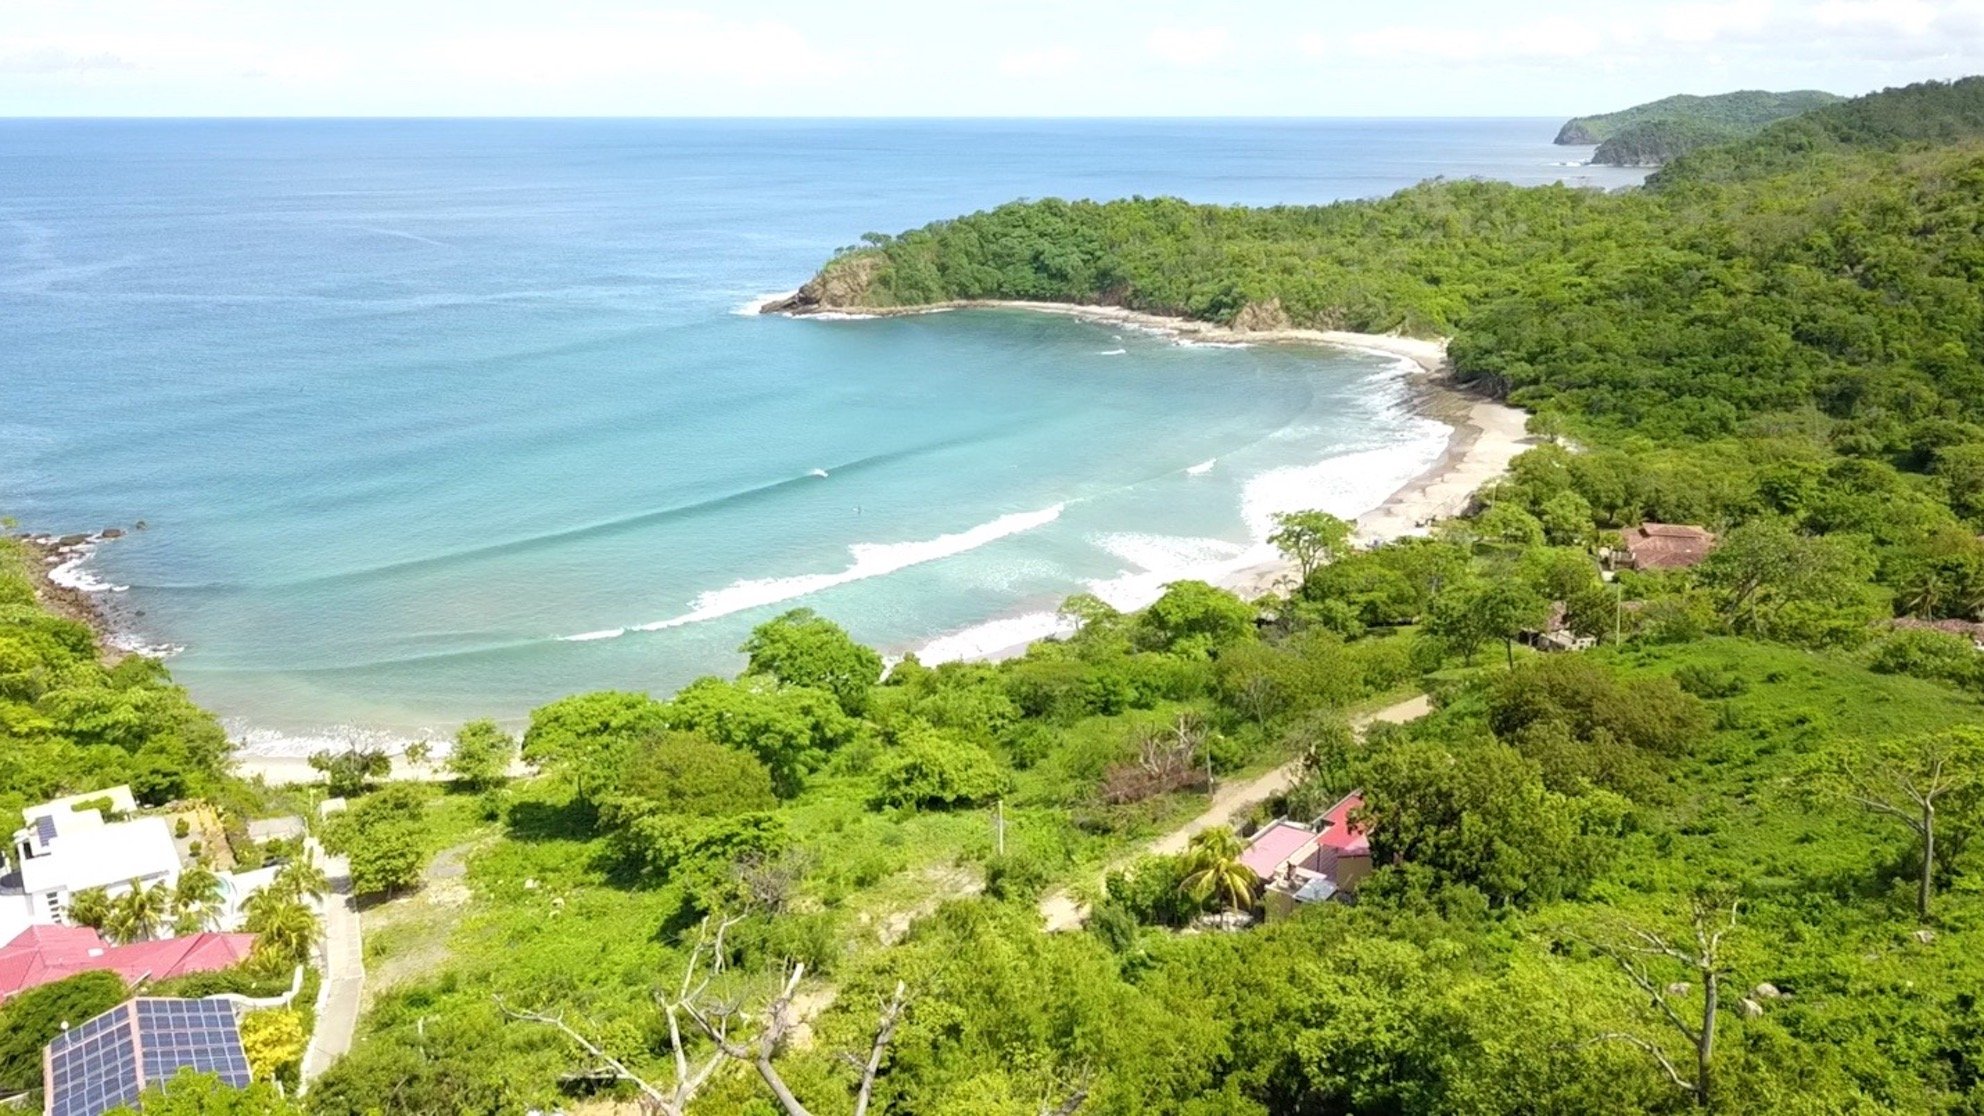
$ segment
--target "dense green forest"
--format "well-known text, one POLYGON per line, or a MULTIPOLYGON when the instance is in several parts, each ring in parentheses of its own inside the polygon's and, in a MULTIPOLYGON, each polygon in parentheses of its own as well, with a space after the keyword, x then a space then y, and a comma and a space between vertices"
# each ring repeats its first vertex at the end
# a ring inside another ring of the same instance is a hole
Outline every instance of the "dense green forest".
MULTIPOLYGON (((1894 619, 1974 618, 1984 598, 1984 394, 1980 389, 1984 81, 1896 90, 1771 126, 1738 146, 1695 152, 1630 194, 1434 182, 1377 202, 1248 211, 1155 200, 1023 203, 885 238, 831 261, 808 298, 866 307, 994 297, 1100 302, 1209 318, 1450 334, 1459 377, 1535 410, 1539 441, 1468 515, 1423 538, 1352 551, 1326 517, 1290 521, 1287 548, 1319 561, 1285 594, 1253 602, 1189 581, 1134 615, 1079 596, 1063 605, 1080 629, 1004 663, 894 664, 807 611, 766 619, 744 645, 746 672, 663 695, 577 694, 534 711, 519 744, 542 774, 507 784, 488 763, 443 788, 363 787, 329 840, 395 852, 365 911, 372 1000, 356 1046, 302 1100, 320 1116, 595 1111, 612 1099, 660 1112, 978 1114, 1978 1113, 1984 1079, 1984 660, 1968 638, 1894 619), (1239 931, 1211 929, 1201 916, 1250 903, 1220 829, 1175 855, 1142 850, 1205 808, 1208 791, 1292 762, 1300 778, 1233 822, 1313 815, 1357 787, 1377 868, 1356 897, 1239 931), (1643 517, 1708 524, 1722 537, 1699 567, 1601 580, 1593 553, 1643 517), (1516 645, 1555 603, 1594 650, 1543 656, 1516 645), (1424 691, 1430 715, 1356 730, 1361 715, 1424 691), (1044 931, 1043 900, 1086 905, 1080 930, 1044 931)), ((12 719, 40 718, 47 785, 83 777, 85 704, 50 700, 52 673, 116 691, 87 644, 18 596, 4 633, 69 632, 69 652, 23 651, 12 719)), ((463 729, 500 758, 511 745, 494 725, 463 729)))
POLYGON ((1745 90, 1706 96, 1678 94, 1613 112, 1572 118, 1564 124, 1554 142, 1561 145, 1598 144, 1633 127, 1652 122, 1684 121, 1722 129, 1752 129, 1844 100, 1839 95, 1815 90, 1780 92, 1745 90))
POLYGON ((1676 95, 1614 112, 1574 118, 1564 123, 1554 142, 1560 145, 1600 145, 1594 161, 1629 166, 1632 161, 1606 157, 1605 145, 1620 139, 1629 145, 1645 143, 1648 138, 1662 135, 1696 146, 1739 139, 1768 124, 1843 100, 1835 94, 1812 90, 1781 92, 1750 90, 1708 96, 1676 95))

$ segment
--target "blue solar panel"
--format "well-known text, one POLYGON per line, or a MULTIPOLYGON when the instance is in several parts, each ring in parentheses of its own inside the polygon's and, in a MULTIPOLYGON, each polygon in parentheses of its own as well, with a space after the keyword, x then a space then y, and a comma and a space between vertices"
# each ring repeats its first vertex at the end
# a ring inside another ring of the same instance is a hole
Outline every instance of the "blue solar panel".
POLYGON ((49 815, 43 815, 36 818, 35 827, 40 842, 45 846, 57 837, 57 828, 53 817, 49 815))
POLYGON ((216 1075, 225 1084, 242 1088, 250 1083, 251 1076, 232 1006, 222 999, 191 1000, 143 998, 128 1002, 60 1036, 50 1045, 46 1087, 50 1116, 98 1116, 106 1110, 135 1101, 145 1088, 164 1085, 183 1068, 216 1075))
POLYGON ((97 1116, 108 1109, 135 1102, 142 1090, 138 1074, 136 1045, 127 1005, 122 1005, 58 1036, 49 1046, 47 1098, 49 1116, 97 1116))
POLYGON ((144 1077, 148 1083, 164 1083, 183 1067, 218 1075, 224 1083, 238 1087, 247 1085, 251 1077, 231 1004, 221 1000, 143 999, 136 1001, 144 1077))

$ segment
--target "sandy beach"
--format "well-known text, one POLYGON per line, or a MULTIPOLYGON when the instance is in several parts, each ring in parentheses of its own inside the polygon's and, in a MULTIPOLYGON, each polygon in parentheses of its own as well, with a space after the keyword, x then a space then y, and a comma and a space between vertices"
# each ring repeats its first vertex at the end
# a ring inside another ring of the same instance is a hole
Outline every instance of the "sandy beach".
MULTIPOLYGON (((1433 522, 1465 512, 1476 491, 1504 474, 1514 458, 1537 443, 1526 435, 1527 412, 1459 389, 1451 383, 1445 341, 1396 335, 1293 328, 1252 330, 1113 307, 1013 300, 962 300, 920 306, 853 312, 861 316, 902 316, 961 309, 1020 309, 1145 330, 1181 339, 1220 343, 1316 344, 1406 358, 1418 365, 1421 412, 1453 429, 1445 450, 1431 466, 1356 521, 1355 541, 1366 546, 1429 532, 1433 522)), ((1218 580, 1221 586, 1249 598, 1293 588, 1294 565, 1278 559, 1247 568, 1218 580)), ((982 657, 1001 660, 1024 652, 1027 643, 1019 643, 982 657)), ((752 304, 759 312, 771 312, 780 299, 774 297, 752 304)))
MULTIPOLYGON (((277 786, 321 783, 325 776, 310 766, 307 756, 251 754, 236 752, 230 764, 237 775, 245 779, 261 778, 270 786, 277 786)), ((445 767, 445 755, 437 756, 424 763, 413 763, 402 755, 393 755, 389 780, 434 783, 449 782, 452 777, 445 767)), ((537 769, 517 759, 510 767, 509 776, 514 779, 535 775, 537 769)))

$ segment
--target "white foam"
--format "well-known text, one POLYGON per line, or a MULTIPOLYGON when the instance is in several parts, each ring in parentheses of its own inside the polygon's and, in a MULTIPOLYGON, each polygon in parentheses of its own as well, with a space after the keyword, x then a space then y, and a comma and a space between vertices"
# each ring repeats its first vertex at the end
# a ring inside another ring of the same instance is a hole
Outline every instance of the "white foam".
POLYGON ((238 755, 252 757, 307 757, 319 751, 341 752, 359 748, 375 749, 392 754, 401 753, 409 745, 424 739, 444 740, 453 734, 439 731, 420 737, 347 725, 340 725, 300 732, 292 732, 250 727, 241 721, 229 720, 223 724, 234 743, 233 752, 238 755))
POLYGON ((1214 458, 1189 467, 1185 471, 1189 476, 1200 476, 1210 472, 1216 465, 1218 459, 1214 458))
POLYGON ((129 587, 112 583, 98 577, 85 567, 97 552, 93 545, 82 545, 70 552, 70 556, 48 571, 48 578, 53 584, 88 593, 114 592, 119 593, 127 591, 129 587))
POLYGON ((1100 351, 1095 355, 1110 356, 1126 355, 1127 350, 1122 347, 1109 350, 1100 351))
POLYGON ((810 476, 823 479, 829 477, 828 471, 821 468, 815 468, 809 471, 810 476))
POLYGON ((1180 347, 1193 348, 1220 349, 1245 349, 1253 347, 1249 342, 1215 341, 1199 340, 1181 336, 1174 338, 1174 343, 1180 347))
POLYGON ((1409 438, 1393 445, 1341 455, 1312 465, 1272 469, 1247 480, 1242 492, 1242 517, 1255 541, 1263 543, 1274 528, 1274 514, 1317 509, 1350 521, 1372 510, 1438 461, 1452 432, 1450 427, 1427 418, 1415 421, 1409 438))
POLYGON ((617 638, 625 634, 627 628, 612 628, 559 637, 560 642, 586 642, 617 638))
POLYGON ((114 648, 132 654, 154 659, 163 660, 168 659, 184 651, 184 646, 170 643, 147 643, 134 634, 120 632, 111 634, 107 641, 114 648))
POLYGON ((769 294, 757 297, 733 309, 730 313, 740 316, 758 316, 769 305, 795 297, 798 292, 794 290, 769 294))
POLYGON ((1116 609, 1126 611, 1143 608, 1161 596, 1166 585, 1174 581, 1195 579, 1214 581, 1272 557, 1271 547, 1264 556, 1257 547, 1215 538, 1128 533, 1114 533, 1094 537, 1090 541, 1128 564, 1117 576, 1089 581, 1088 590, 1116 609))
MULTIPOLYGON (((822 311, 805 314, 805 317, 811 320, 830 321, 857 321, 872 320, 882 316, 875 314, 840 311, 822 311)), ((926 311, 933 314, 938 311, 926 311)))
POLYGON ((943 635, 928 642, 916 651, 918 659, 926 665, 985 658, 1046 638, 1067 636, 1074 633, 1078 624, 1071 618, 1059 613, 1042 611, 1000 618, 943 635))
MULTIPOLYGON (((894 544, 858 543, 848 547, 852 562, 840 571, 778 578, 744 579, 697 596, 686 614, 614 631, 614 636, 627 631, 654 632, 706 621, 755 608, 797 599, 832 587, 881 576, 973 550, 1009 536, 1035 529, 1058 519, 1066 505, 1059 503, 1036 511, 1012 513, 963 531, 927 539, 894 544)), ((563 637, 563 641, 612 638, 603 631, 563 637)))

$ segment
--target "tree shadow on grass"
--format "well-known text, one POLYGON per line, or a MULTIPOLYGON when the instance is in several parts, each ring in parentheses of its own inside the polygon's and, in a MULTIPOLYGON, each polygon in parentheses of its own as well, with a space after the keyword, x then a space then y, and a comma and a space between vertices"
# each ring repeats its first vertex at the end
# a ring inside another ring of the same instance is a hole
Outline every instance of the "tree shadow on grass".
POLYGON ((568 841, 584 842, 593 838, 597 819, 596 810, 574 798, 559 802, 524 800, 511 803, 506 814, 506 829, 509 838, 523 842, 568 841))

